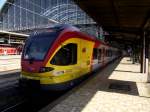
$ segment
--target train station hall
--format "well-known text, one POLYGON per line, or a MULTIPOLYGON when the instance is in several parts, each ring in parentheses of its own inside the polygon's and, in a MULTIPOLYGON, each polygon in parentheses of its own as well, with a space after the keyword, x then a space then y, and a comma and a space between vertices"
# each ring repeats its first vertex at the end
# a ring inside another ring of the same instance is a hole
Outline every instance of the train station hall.
POLYGON ((150 30, 150 0, 0 0, 0 112, 150 112, 150 30))

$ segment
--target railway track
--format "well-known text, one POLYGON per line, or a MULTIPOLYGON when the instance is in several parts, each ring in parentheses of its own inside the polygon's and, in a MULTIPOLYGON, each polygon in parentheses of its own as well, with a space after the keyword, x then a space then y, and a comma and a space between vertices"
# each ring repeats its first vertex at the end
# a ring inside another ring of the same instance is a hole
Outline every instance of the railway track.
POLYGON ((8 102, 4 105, 0 107, 1 108, 0 111, 3 112, 36 112, 43 108, 44 107, 49 104, 53 101, 55 100, 64 94, 65 93, 46 93, 39 91, 29 91, 25 93, 21 92, 21 94, 18 94, 17 98, 18 96, 18 101, 14 101, 14 100, 8 102))
POLYGON ((24 104, 26 101, 27 100, 23 100, 13 105, 6 108, 1 111, 2 112, 12 112, 16 110, 16 106, 17 107, 24 104))
POLYGON ((46 92, 38 90, 24 89, 20 88, 18 83, 19 75, 20 73, 18 72, 16 73, 5 74, 8 76, 2 75, 0 77, 0 112, 25 112, 29 111, 36 112, 38 111, 53 101, 59 97, 66 92, 52 92, 48 91, 46 92))
MULTIPOLYGON (((80 87, 83 82, 84 84, 85 83, 87 78, 88 79, 93 75, 89 75, 86 79, 84 79, 82 83, 74 87, 73 89, 61 92, 42 91, 38 90, 27 89, 25 90, 20 88, 18 82, 10 85, 6 88, 2 88, 2 91, 0 91, 0 112, 37 112, 42 109, 48 105, 53 105, 50 107, 53 107, 56 103, 56 102, 58 103, 57 99, 59 100, 58 98, 63 96, 67 97, 67 96, 63 94, 67 94, 66 93, 70 94, 72 90, 74 91, 75 89, 80 87), (1 101, 5 101, 3 103, 3 105, 1 101)), ((17 78, 16 80, 18 80, 17 78)))
POLYGON ((2 72, 0 72, 0 81, 1 79, 4 80, 4 78, 10 78, 15 77, 19 77, 20 73, 20 69, 16 69, 14 70, 10 70, 2 72))
POLYGON ((5 90, 11 88, 17 87, 17 85, 20 73, 18 71, 17 73, 13 73, 3 74, 3 76, 1 72, 0 79, 0 92, 5 90))
MULTIPOLYGON (((20 70, 10 70, 12 71, 2 72, 0 74, 0 111, 7 111, 8 106, 9 107, 14 107, 11 105, 14 105, 15 101, 13 101, 13 100, 17 98, 16 102, 18 102, 18 98, 20 101, 20 97, 22 101, 23 96, 19 97, 16 97, 22 93, 19 92, 22 92, 17 89, 19 89, 18 85, 18 81, 20 72, 20 70), (14 95, 14 99, 13 98, 14 95)), ((9 108, 8 110, 10 110, 9 108)))

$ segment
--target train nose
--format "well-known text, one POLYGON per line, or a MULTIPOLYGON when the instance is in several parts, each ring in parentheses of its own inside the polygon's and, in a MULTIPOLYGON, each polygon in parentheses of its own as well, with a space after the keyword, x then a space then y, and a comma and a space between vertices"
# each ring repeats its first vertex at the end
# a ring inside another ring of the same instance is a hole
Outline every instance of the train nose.
POLYGON ((41 67, 43 67, 43 62, 42 61, 38 62, 40 61, 34 61, 34 63, 30 64, 31 63, 27 60, 22 60, 21 65, 23 67, 21 67, 23 71, 33 73, 39 73, 41 67))
POLYGON ((28 71, 31 72, 35 71, 35 68, 34 67, 30 67, 29 66, 28 71))

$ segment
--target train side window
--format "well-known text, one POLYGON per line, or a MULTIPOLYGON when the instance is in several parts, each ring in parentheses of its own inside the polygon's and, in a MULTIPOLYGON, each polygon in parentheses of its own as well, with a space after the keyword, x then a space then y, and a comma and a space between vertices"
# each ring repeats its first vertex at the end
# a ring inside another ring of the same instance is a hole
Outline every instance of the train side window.
POLYGON ((98 59, 101 60, 101 58, 102 50, 100 49, 97 51, 99 52, 98 55, 98 59))
POLYGON ((62 47, 55 55, 50 62, 51 64, 56 65, 72 65, 77 63, 77 44, 69 43, 71 44, 68 44, 62 47))
POLYGON ((109 57, 109 50, 107 50, 107 57, 109 57))
POLYGON ((105 49, 104 47, 102 50, 102 51, 104 58, 106 56, 105 49))
POLYGON ((112 57, 112 50, 110 50, 110 57, 112 57))
POLYGON ((105 55, 107 58, 108 56, 108 50, 106 48, 105 55))
POLYGON ((111 57, 111 50, 108 50, 108 57, 111 57))
POLYGON ((98 49, 94 48, 93 51, 93 59, 98 59, 98 49))
POLYGON ((114 53, 114 52, 112 49, 112 57, 114 53))

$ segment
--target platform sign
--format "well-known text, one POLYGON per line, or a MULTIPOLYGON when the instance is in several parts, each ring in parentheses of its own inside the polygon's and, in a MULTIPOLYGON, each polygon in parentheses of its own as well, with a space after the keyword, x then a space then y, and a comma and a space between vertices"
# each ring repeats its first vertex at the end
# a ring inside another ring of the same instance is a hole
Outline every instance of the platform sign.
POLYGON ((97 33, 97 38, 100 40, 104 41, 105 39, 105 31, 103 31, 102 27, 99 27, 97 33))
POLYGON ((103 40, 104 40, 104 36, 103 35, 99 35, 98 38, 98 39, 103 40))

